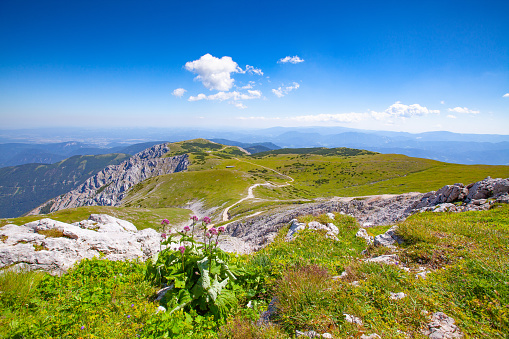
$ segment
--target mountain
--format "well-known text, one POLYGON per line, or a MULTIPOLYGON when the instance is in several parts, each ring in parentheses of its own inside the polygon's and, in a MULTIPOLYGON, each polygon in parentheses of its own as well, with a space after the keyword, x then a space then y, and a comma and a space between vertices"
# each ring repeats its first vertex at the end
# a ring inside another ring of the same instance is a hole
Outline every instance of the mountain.
POLYGON ((0 167, 13 166, 32 163, 47 164, 51 164, 76 155, 95 155, 113 153, 120 153, 133 155, 156 144, 161 144, 163 141, 154 141, 134 144, 126 146, 120 145, 113 147, 97 147, 96 145, 73 141, 68 142, 54 143, 42 143, 38 144, 32 143, 8 143, 0 144, 0 167))
POLYGON ((234 141, 226 139, 211 139, 211 141, 221 144, 231 146, 236 146, 241 147, 250 153, 253 154, 268 151, 282 148, 270 142, 250 143, 246 143, 234 141))
POLYGON ((29 211, 44 202, 61 194, 63 194, 77 187, 90 177, 107 166, 118 164, 130 157, 126 154, 107 154, 105 155, 97 155, 75 156, 69 158, 58 162, 54 164, 28 164, 10 167, 0 168, 0 217, 17 217, 29 211))
POLYGON ((171 149, 165 144, 160 144, 147 149, 116 165, 112 165, 108 166, 93 176, 87 179, 84 183, 73 190, 65 194, 55 198, 32 210, 29 214, 43 214, 68 208, 83 206, 117 206, 131 187, 151 177, 186 170, 188 163, 188 156, 184 154, 179 156, 171 157, 163 157, 171 149))
MULTIPOLYGON (((217 129, 161 128, 99 129, 47 129, 25 130, 0 130, 0 141, 11 144, 4 146, 0 145, 0 166, 14 165, 36 161, 49 163, 78 154, 94 154, 120 152, 134 154, 120 149, 127 143, 156 140, 166 140, 176 142, 199 138, 204 138, 228 145, 254 144, 254 148, 247 150, 252 153, 263 151, 268 151, 264 147, 271 149, 276 146, 285 148, 308 147, 342 147, 359 148, 382 153, 396 152, 411 156, 419 155, 431 159, 466 164, 509 165, 509 135, 475 134, 467 134, 438 131, 419 133, 398 132, 374 130, 365 130, 334 126, 329 127, 311 126, 309 127, 276 127, 261 129, 217 129), (56 143, 64 146, 69 143, 74 144, 66 146, 67 149, 78 148, 74 153, 70 152, 65 153, 39 146, 49 140, 69 140, 63 143, 56 143), (27 143, 16 153, 21 141, 27 143), (72 138, 80 140, 81 145, 72 138)), ((153 142, 153 145, 162 142, 153 142)))

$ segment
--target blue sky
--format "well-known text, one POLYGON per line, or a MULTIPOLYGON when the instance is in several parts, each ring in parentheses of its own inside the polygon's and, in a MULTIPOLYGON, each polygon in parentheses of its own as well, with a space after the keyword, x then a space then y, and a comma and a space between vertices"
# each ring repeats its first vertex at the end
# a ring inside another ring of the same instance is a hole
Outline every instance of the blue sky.
POLYGON ((414 132, 445 130, 456 132, 509 134, 509 1, 312 1, 215 1, 44 1, 4 0, 0 4, 0 123, 3 128, 62 126, 105 127, 208 127, 333 126, 414 132))

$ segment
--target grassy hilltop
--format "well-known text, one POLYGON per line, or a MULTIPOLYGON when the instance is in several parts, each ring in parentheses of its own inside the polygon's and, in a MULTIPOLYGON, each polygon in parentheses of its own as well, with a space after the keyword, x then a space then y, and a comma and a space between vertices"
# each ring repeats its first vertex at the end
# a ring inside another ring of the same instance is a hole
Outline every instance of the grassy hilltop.
MULTIPOLYGON (((365 240, 354 236, 360 227, 354 218, 336 213, 333 220, 326 215, 298 217, 300 222, 334 223, 339 232, 337 241, 326 237, 323 231, 301 230, 293 241, 284 241, 288 227, 281 229, 274 241, 258 252, 248 255, 220 254, 236 277, 228 282, 218 304, 223 316, 196 308, 185 307, 174 312, 155 312, 160 303, 153 299, 162 285, 149 277, 153 264, 141 262, 112 262, 98 259, 84 260, 61 277, 34 272, 0 274, 0 338, 221 338, 228 339, 295 338, 296 330, 329 333, 335 338, 355 338, 376 333, 383 338, 423 338, 432 313, 441 311, 452 317, 467 338, 507 338, 509 324, 509 205, 495 205, 490 211, 457 213, 423 213, 411 216, 399 225, 398 233, 406 241, 394 249, 367 246, 367 255, 361 253, 366 247, 365 240), (277 312, 269 326, 258 326, 257 321, 261 312, 265 311, 273 297, 277 298, 277 312), (364 262, 366 258, 384 254, 397 254, 397 263, 392 265, 364 262), (362 319, 361 325, 347 322, 344 313, 362 319), (404 299, 393 300, 391 293, 405 292, 404 299), (425 280, 415 276, 419 272, 428 272, 425 280), (347 277, 337 279, 344 271, 347 277)), ((46 217, 66 222, 82 221, 91 213, 106 213, 132 222, 140 229, 148 227, 158 229, 162 218, 168 218, 172 226, 189 221, 190 207, 200 205, 203 210, 213 209, 213 221, 220 226, 224 209, 246 197, 251 186, 254 197, 238 204, 229 211, 232 220, 258 212, 270 213, 272 208, 282 204, 296 204, 316 198, 431 191, 456 182, 470 183, 488 177, 509 177, 509 166, 458 165, 399 155, 387 155, 345 148, 284 149, 250 155, 239 148, 199 139, 171 144, 169 156, 188 153, 192 162, 187 171, 151 178, 133 187, 120 207, 83 207, 60 211, 45 215, 0 220, 0 226, 10 223, 20 224, 46 217), (255 184, 271 184, 252 188, 255 184)), ((177 250, 169 256, 168 282, 173 280, 185 292, 184 275, 176 270, 187 267, 192 278, 204 273, 203 267, 195 271, 187 265, 174 264, 185 256, 177 250)), ((390 226, 367 228, 368 235, 376 236, 386 231, 390 226)), ((194 286, 183 298, 198 298, 204 291, 194 286)), ((187 260, 198 260, 196 252, 185 252, 187 260)), ((217 265, 209 271, 218 275, 221 271, 217 265)), ((218 280, 211 283, 217 288, 218 280)))
MULTIPOLYGON (((171 143, 166 157, 189 153, 191 163, 187 171, 154 177, 144 181, 130 189, 120 208, 106 207, 85 207, 52 213, 50 217, 63 221, 79 221, 96 211, 107 213, 132 221, 140 229, 148 227, 158 228, 157 218, 164 215, 177 223, 185 221, 192 203, 198 202, 204 210, 215 209, 211 216, 216 221, 221 221, 222 210, 247 196, 249 186, 271 182, 274 186, 258 186, 253 191, 255 198, 240 203, 229 211, 231 219, 260 211, 268 212, 272 206, 308 202, 312 199, 339 196, 349 197, 384 194, 397 194, 409 192, 425 192, 439 189, 445 185, 460 182, 467 184, 489 177, 509 177, 509 166, 473 165, 450 164, 427 159, 415 158, 394 154, 382 154, 361 150, 345 148, 322 148, 282 149, 250 155, 237 146, 227 146, 202 139, 171 143), (151 215, 150 220, 144 219, 145 215, 151 215)), ((18 219, 0 220, 0 225, 10 222, 32 221, 46 216, 35 216, 18 219)))
POLYGON ((206 209, 218 207, 214 216, 219 216, 222 209, 245 197, 250 186, 257 183, 273 183, 273 187, 259 186, 253 190, 257 200, 246 201, 240 204, 232 211, 247 211, 254 212, 260 207, 285 203, 295 203, 315 198, 341 196, 345 197, 382 194, 396 194, 408 192, 425 192, 439 189, 445 185, 460 182, 467 184, 489 177, 509 177, 509 166, 467 165, 450 164, 436 161, 393 154, 380 154, 367 151, 344 148, 283 149, 249 155, 237 147, 221 145, 202 139, 170 144, 171 152, 165 156, 172 156, 185 153, 189 154, 191 164, 187 171, 151 178, 133 187, 123 202, 123 206, 144 208, 185 207, 190 202, 200 200, 206 209))

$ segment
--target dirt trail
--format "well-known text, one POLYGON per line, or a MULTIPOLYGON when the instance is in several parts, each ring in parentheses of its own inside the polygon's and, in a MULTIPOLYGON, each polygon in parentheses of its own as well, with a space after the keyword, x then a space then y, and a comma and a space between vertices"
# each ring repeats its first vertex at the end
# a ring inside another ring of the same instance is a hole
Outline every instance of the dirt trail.
MULTIPOLYGON (((251 199, 255 199, 253 191, 256 187, 263 186, 279 188, 291 185, 294 180, 293 178, 287 175, 281 173, 271 168, 256 164, 248 161, 242 160, 235 158, 236 160, 248 163, 257 166, 261 167, 274 172, 280 175, 288 178, 290 180, 283 184, 279 184, 279 185, 268 182, 266 183, 260 183, 254 184, 249 187, 247 196, 243 198, 231 205, 226 208, 223 212, 222 217, 222 221, 228 221, 229 217, 228 213, 230 209, 244 201, 251 199)), ((276 199, 272 201, 277 201, 276 199)))

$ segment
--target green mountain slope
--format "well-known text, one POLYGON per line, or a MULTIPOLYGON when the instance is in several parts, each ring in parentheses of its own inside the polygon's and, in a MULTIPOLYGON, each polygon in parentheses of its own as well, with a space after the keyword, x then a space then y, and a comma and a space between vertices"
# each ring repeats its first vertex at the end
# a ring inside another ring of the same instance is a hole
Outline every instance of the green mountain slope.
POLYGON ((114 154, 74 156, 54 164, 28 164, 11 167, 0 168, 0 217, 15 217, 27 212, 48 200, 73 189, 81 184, 88 178, 109 165, 116 165, 130 157, 129 155, 125 154, 114 153, 114 154))
POLYGON ((206 210, 216 208, 213 216, 221 220, 221 213, 227 207, 246 197, 251 186, 257 184, 261 185, 252 188, 254 197, 237 204, 230 214, 247 212, 254 213, 260 207, 306 201, 310 199, 343 196, 347 197, 383 194, 396 194, 410 192, 426 192, 439 189, 445 185, 457 182, 468 184, 482 179, 488 176, 509 178, 509 166, 467 165, 450 164, 436 161, 393 154, 380 154, 367 151, 345 148, 335 148, 281 149, 248 156, 236 146, 227 146, 211 142, 204 139, 197 139, 169 145, 171 150, 165 157, 186 153, 190 155, 190 164, 188 171, 156 177, 143 182, 133 188, 123 202, 123 206, 145 208, 186 207, 198 200, 206 210))

